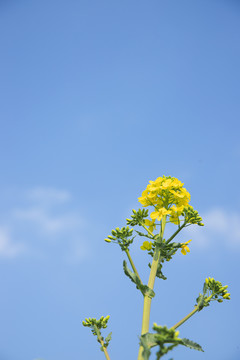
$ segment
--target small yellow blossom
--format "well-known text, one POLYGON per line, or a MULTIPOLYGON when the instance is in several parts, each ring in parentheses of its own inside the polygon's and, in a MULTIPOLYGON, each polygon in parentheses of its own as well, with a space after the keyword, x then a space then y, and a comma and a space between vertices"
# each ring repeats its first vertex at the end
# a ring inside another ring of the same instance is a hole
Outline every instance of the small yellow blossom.
POLYGON ((149 250, 147 251, 151 250, 152 246, 152 242, 144 241, 142 246, 140 248, 143 250, 149 250))
POLYGON ((160 221, 164 215, 170 214, 170 211, 169 211, 164 208, 161 208, 151 213, 150 216, 153 220, 154 220, 158 219, 156 220, 160 221))
POLYGON ((169 219, 170 221, 171 222, 177 225, 179 225, 180 224, 179 217, 177 213, 173 214, 172 214, 169 219))
POLYGON ((181 251, 183 255, 186 255, 188 251, 189 253, 190 251, 190 250, 188 246, 186 245, 188 244, 193 240, 190 240, 182 244, 182 247, 181 245, 182 250, 181 251))
POLYGON ((152 231, 156 229, 155 220, 152 220, 152 221, 148 219, 147 218, 144 222, 146 226, 148 226, 149 231, 154 232, 152 231))

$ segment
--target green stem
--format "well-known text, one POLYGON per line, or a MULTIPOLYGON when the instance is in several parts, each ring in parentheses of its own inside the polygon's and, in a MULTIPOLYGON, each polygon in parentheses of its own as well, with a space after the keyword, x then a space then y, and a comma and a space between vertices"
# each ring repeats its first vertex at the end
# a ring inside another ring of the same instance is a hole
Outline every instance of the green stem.
POLYGON ((166 242, 167 244, 181 231, 186 224, 186 222, 184 222, 178 229, 166 242))
MULTIPOLYGON (((191 317, 198 311, 199 311, 199 307, 197 304, 194 309, 186 316, 172 327, 171 328, 171 329, 175 329, 182 325, 185 322, 191 317)), ((206 303, 211 301, 211 300, 214 295, 213 293, 212 295, 211 295, 207 298, 205 298, 206 303)))
POLYGON ((147 225, 144 225, 143 223, 141 224, 148 233, 152 236, 154 236, 154 234, 145 226, 147 225))
MULTIPOLYGON (((142 328, 141 335, 145 334, 145 333, 149 332, 150 312, 152 299, 145 295, 144 298, 143 313, 142 324, 142 328)), ((160 250, 158 246, 156 246, 155 249, 152 262, 150 274, 149 276, 148 287, 153 290, 159 262, 160 256, 160 250)), ((162 241, 166 223, 166 216, 164 216, 161 223, 160 236, 157 242, 161 242, 162 241)), ((138 360, 143 360, 142 351, 143 351, 143 347, 141 345, 139 349, 138 360)))
POLYGON ((106 359, 109 360, 110 360, 109 353, 108 355, 107 349, 104 345, 104 343, 101 339, 101 343, 106 359))
POLYGON ((190 313, 177 323, 173 326, 172 325, 171 329, 176 329, 189 319, 191 317, 198 311, 198 306, 195 306, 195 307, 190 313))
POLYGON ((103 349, 103 351, 107 360, 110 360, 109 353, 108 355, 107 349, 104 344, 104 342, 100 332, 98 328, 96 327, 98 326, 94 326, 94 328, 96 332, 98 340, 100 343, 103 349))
POLYGON ((141 279, 134 264, 129 252, 129 249, 126 249, 125 251, 129 260, 130 263, 135 274, 137 275, 141 282, 142 283, 141 279))

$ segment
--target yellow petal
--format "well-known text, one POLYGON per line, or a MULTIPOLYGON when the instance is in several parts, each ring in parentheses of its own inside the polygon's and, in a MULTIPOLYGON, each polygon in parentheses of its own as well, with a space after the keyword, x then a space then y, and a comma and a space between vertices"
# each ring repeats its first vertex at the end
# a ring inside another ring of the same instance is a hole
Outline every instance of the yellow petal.
POLYGON ((183 255, 186 255, 186 251, 184 247, 183 249, 182 247, 181 252, 183 255))

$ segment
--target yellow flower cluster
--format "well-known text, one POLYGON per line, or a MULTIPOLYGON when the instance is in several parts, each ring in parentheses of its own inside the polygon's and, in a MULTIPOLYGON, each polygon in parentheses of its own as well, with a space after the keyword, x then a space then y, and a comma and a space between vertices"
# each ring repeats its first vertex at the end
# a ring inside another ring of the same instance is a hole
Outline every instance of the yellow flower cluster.
POLYGON ((138 198, 139 202, 145 207, 150 206, 154 206, 155 210, 149 215, 153 221, 151 225, 153 226, 156 220, 161 221, 164 215, 169 216, 169 220, 175 224, 179 224, 179 217, 182 213, 184 209, 189 203, 190 199, 190 195, 187 191, 183 186, 184 184, 177 179, 173 177, 168 176, 168 177, 163 176, 158 178, 154 181, 149 181, 146 190, 143 191, 142 196, 138 198))

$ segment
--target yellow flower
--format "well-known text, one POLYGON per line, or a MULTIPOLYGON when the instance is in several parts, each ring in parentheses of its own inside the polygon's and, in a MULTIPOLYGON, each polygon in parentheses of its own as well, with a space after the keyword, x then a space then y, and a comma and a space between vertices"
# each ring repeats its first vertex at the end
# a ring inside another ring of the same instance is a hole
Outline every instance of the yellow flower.
POLYGON ((179 180, 175 178, 171 178, 173 179, 172 182, 172 186, 175 188, 182 188, 184 184, 185 183, 183 183, 179 180))
POLYGON ((152 242, 144 241, 142 246, 140 248, 143 250, 149 250, 147 251, 151 250, 152 246, 152 242))
POLYGON ((184 208, 183 204, 182 206, 179 206, 173 205, 170 210, 171 210, 172 217, 173 216, 174 216, 176 212, 178 215, 181 215, 184 209, 184 208))
POLYGON ((161 186, 163 189, 167 189, 172 187, 172 179, 167 179, 163 181, 161 185, 161 186))
POLYGON ((171 212, 169 211, 168 210, 164 208, 161 208, 151 213, 150 216, 153 220, 157 220, 156 219, 159 221, 161 220, 163 216, 168 214, 171 212))
POLYGON ((189 253, 190 251, 190 250, 188 246, 186 245, 188 244, 193 240, 190 240, 188 241, 184 243, 183 242, 181 248, 183 249, 181 251, 183 255, 186 255, 188 251, 189 253))
POLYGON ((147 189, 142 192, 142 196, 138 198, 138 201, 145 207, 149 205, 151 205, 148 199, 147 198, 148 192, 149 192, 147 189))
POLYGON ((177 213, 175 213, 171 215, 169 219, 170 221, 171 222, 177 225, 179 225, 180 224, 179 217, 177 213))
POLYGON ((149 230, 152 232, 156 229, 155 220, 150 221, 149 219, 146 219, 144 222, 147 227, 148 225, 149 230))
MULTIPOLYGON (((181 213, 180 209, 189 204, 190 199, 190 195, 187 191, 183 186, 184 184, 177 179, 173 177, 167 177, 163 176, 158 178, 154 181, 150 181, 146 188, 143 192, 141 197, 138 198, 139 202, 145 207, 147 206, 156 205, 156 211, 161 208, 165 208, 167 211, 171 205, 175 204, 177 212, 181 213)), ((164 214, 158 214, 155 218, 161 219, 164 214)), ((152 215, 155 216, 155 214, 152 215)))

